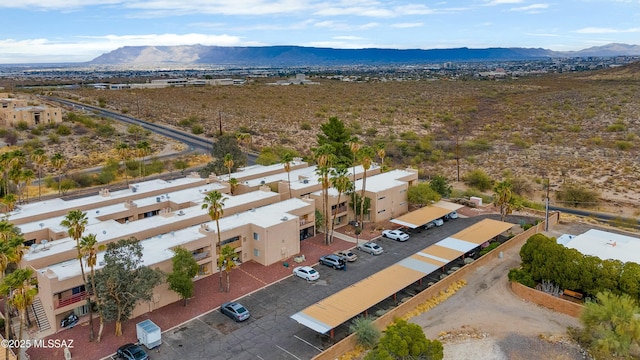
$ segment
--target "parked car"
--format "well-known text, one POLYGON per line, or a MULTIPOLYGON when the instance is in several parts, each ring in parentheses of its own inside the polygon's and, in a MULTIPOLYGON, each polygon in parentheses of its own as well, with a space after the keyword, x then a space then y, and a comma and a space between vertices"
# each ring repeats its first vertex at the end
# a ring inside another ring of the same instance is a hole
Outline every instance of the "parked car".
POLYGON ((138 345, 131 343, 129 343, 122 346, 117 350, 116 354, 119 358, 129 360, 147 360, 150 358, 145 351, 138 345))
POLYGON ((346 261, 353 262, 357 260, 357 255, 350 250, 340 250, 342 251, 337 251, 335 254, 346 260, 346 261))
POLYGON ((432 228, 436 226, 435 222, 433 221, 431 221, 424 225, 424 228, 427 229, 427 230, 432 228))
POLYGON ((250 318, 250 313, 244 306, 237 302, 226 302, 221 305, 220 310, 222 313, 228 316, 232 319, 237 322, 245 321, 250 318))
POLYGON ((409 235, 404 232, 400 230, 385 230, 382 232, 382 236, 391 239, 402 242, 406 241, 409 239, 409 235))
POLYGON ((365 242, 367 243, 362 243, 357 246, 358 250, 366 252, 373 255, 378 255, 383 253, 383 248, 377 244, 373 242, 365 242))
POLYGON ((442 218, 440 218, 433 220, 433 221, 436 227, 437 226, 441 226, 445 223, 444 222, 442 218))
POLYGON ((446 215, 449 219, 457 219, 458 217, 458 215, 456 211, 454 211, 446 215))
POLYGON ((307 280, 308 281, 313 281, 318 279, 319 278, 319 274, 316 270, 309 266, 300 266, 293 269, 293 274, 297 276, 307 280))
POLYGON ((335 269, 341 269, 345 267, 345 260, 344 260, 339 256, 334 254, 331 254, 320 257, 319 262, 319 263, 327 266, 332 267, 335 269))

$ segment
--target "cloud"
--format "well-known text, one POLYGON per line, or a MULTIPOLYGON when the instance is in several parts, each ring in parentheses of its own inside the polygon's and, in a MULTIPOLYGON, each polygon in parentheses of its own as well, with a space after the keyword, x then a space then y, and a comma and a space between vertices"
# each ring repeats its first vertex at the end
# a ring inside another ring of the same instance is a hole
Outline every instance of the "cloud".
POLYGON ((509 9, 510 11, 529 12, 534 13, 538 11, 536 10, 547 9, 549 6, 549 4, 545 4, 539 3, 538 4, 534 4, 526 6, 521 7, 517 7, 509 9))
POLYGON ((494 6, 508 4, 514 4, 521 3, 524 1, 522 0, 493 0, 483 4, 486 6, 494 6))
POLYGON ((363 40, 364 38, 356 36, 336 36, 332 38, 334 39, 341 40, 363 40))
POLYGON ((411 28, 420 27, 424 26, 424 23, 420 22, 415 22, 417 23, 400 23, 392 24, 391 27, 398 28, 411 28))
POLYGON ((586 34, 608 34, 629 33, 633 33, 640 32, 640 27, 635 28, 621 29, 608 28, 590 27, 585 28, 574 31, 577 33, 586 34))
POLYGON ((531 36, 548 37, 558 37, 561 35, 549 33, 525 33, 525 35, 531 36))

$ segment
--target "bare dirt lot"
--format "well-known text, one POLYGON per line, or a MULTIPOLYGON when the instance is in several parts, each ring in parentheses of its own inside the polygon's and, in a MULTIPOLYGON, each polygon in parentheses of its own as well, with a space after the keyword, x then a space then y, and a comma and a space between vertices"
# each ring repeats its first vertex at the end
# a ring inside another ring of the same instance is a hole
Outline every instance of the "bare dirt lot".
MULTIPOLYGON (((410 320, 422 326, 427 338, 434 339, 438 338, 443 342, 445 351, 445 360, 472 359, 478 360, 515 359, 588 359, 587 355, 567 337, 567 327, 580 327, 578 319, 550 310, 522 300, 511 291, 507 277, 508 270, 520 264, 519 249, 514 249, 503 253, 504 257, 490 266, 481 267, 467 278, 467 285, 461 289, 453 296, 433 309, 410 320)), ((570 226, 560 225, 548 235, 557 236, 571 230, 570 226)))

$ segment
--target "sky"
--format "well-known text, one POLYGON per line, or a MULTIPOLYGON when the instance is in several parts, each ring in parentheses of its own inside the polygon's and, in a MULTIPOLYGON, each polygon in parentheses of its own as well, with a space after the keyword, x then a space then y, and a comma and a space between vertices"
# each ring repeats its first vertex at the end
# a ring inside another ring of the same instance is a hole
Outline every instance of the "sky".
POLYGON ((382 48, 411 49, 511 47, 543 48, 558 51, 578 50, 613 43, 640 44, 640 0, 467 0, 445 1, 407 0, 63 0, 0 0, 0 60, 1 64, 84 62, 124 46, 186 45, 253 46, 290 45, 341 48, 382 48))

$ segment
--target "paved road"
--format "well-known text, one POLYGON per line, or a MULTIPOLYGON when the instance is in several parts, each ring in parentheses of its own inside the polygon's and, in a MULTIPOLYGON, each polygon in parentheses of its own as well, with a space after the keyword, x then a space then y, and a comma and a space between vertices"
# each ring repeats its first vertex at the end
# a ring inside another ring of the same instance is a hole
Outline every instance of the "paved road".
MULTIPOLYGON (((387 239, 378 240, 385 250, 382 255, 376 256, 358 252, 359 259, 353 263, 349 263, 346 271, 336 270, 320 265, 314 266, 321 274, 320 281, 309 283, 299 278, 289 277, 271 286, 245 297, 240 301, 251 311, 252 317, 244 323, 237 323, 216 311, 201 316, 183 325, 163 333, 163 343, 158 351, 153 350, 150 355, 155 360, 192 359, 260 359, 265 360, 298 359, 309 359, 332 345, 334 341, 290 319, 291 315, 358 281, 375 273, 408 256, 473 224, 488 216, 480 216, 471 218, 462 218, 447 222, 443 226, 412 235, 409 241, 400 243, 387 239)), ((336 339, 340 339, 348 334, 348 326, 344 325, 336 329, 336 339)), ((399 301, 409 294, 400 294, 399 301)), ((390 297, 387 305, 393 305, 390 297)), ((510 219, 515 224, 518 220, 510 219)))

